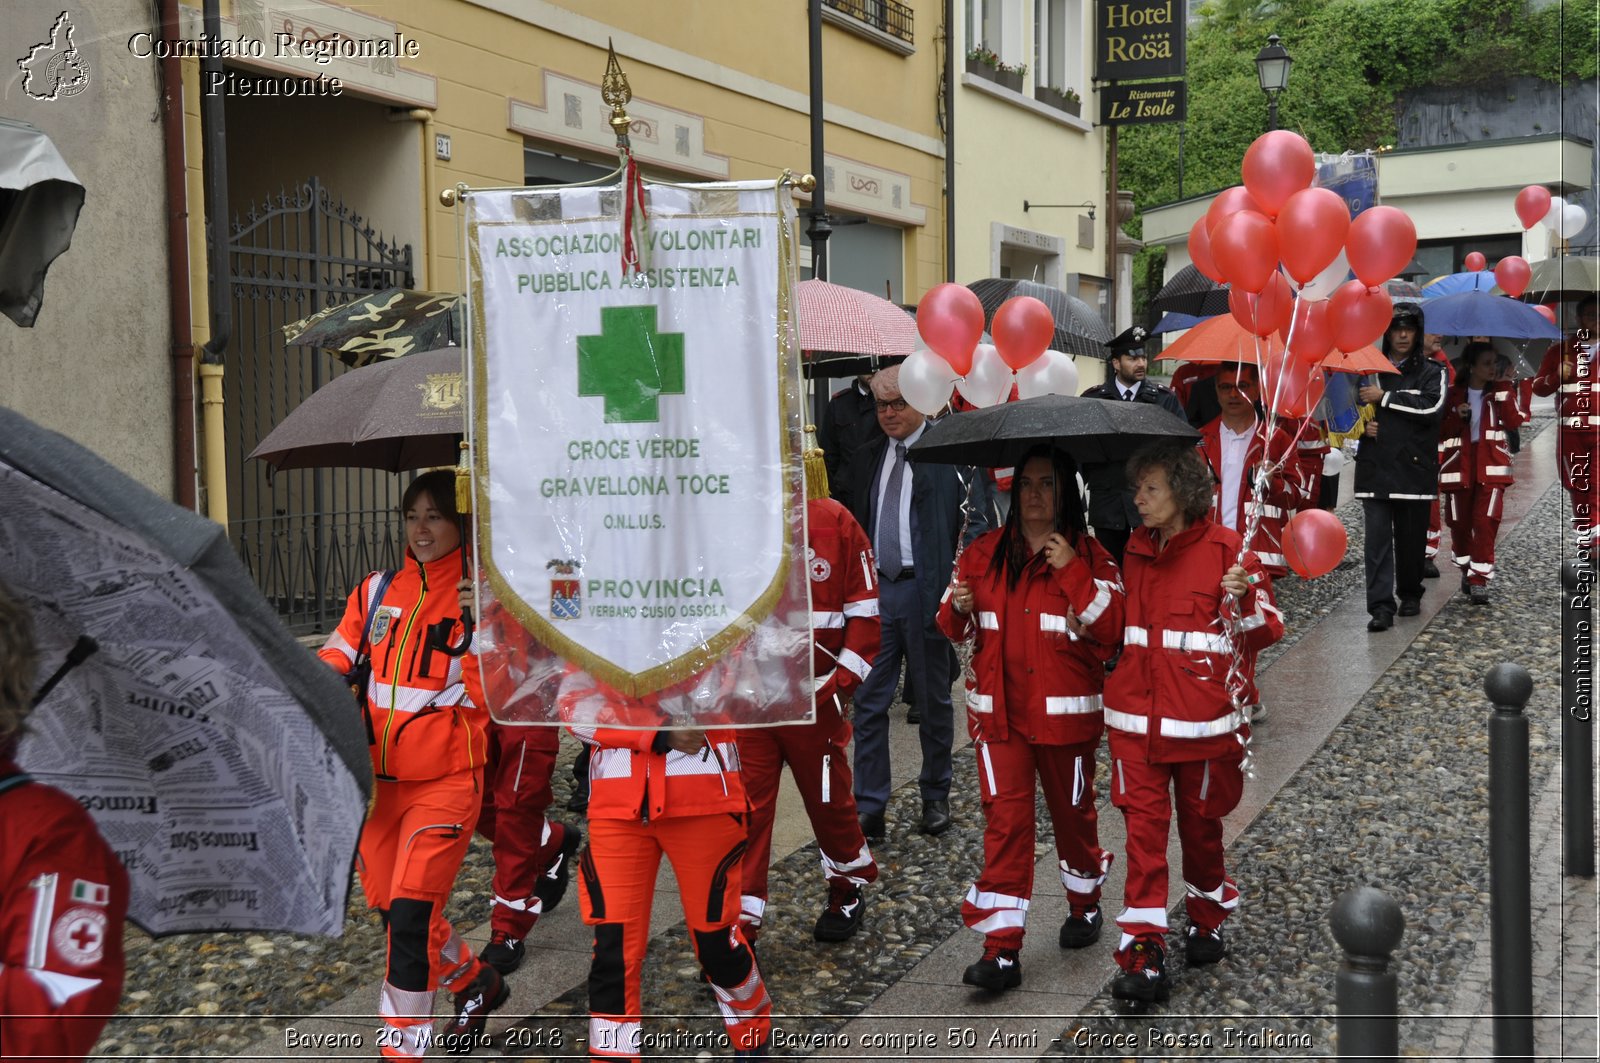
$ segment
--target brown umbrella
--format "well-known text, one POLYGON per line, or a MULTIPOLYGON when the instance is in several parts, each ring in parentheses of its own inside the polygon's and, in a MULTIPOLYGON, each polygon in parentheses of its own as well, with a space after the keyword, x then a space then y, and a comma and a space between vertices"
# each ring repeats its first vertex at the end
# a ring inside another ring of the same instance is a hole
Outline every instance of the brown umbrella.
POLYGON ((350 371, 318 389, 284 418, 250 455, 278 469, 343 466, 356 466, 396 471, 454 464, 459 456, 459 441, 465 430, 464 348, 449 347, 390 360, 350 371))

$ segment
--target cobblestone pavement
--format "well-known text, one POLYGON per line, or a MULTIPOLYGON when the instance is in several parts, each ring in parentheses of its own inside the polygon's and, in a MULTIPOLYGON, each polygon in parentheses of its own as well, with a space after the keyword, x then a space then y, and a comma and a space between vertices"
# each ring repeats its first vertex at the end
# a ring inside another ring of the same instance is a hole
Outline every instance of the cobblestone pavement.
MULTIPOLYGON (((1536 1044, 1540 1059, 1596 1059, 1596 893, 1594 880, 1561 876, 1559 615, 1550 575, 1563 538, 1565 498, 1552 484, 1554 431, 1526 432, 1513 517, 1504 532, 1493 608, 1469 607, 1449 578, 1430 584, 1423 615, 1379 636, 1364 632, 1359 508, 1342 506, 1354 563, 1318 581, 1284 580, 1279 592, 1292 633, 1266 660, 1262 687, 1276 692, 1256 743, 1257 776, 1228 826, 1229 864, 1246 897, 1229 927, 1232 955, 1218 967, 1190 971, 1174 951, 1172 1003, 1145 1013, 1125 1013, 1107 994, 1114 934, 1080 953, 1057 949, 1054 930, 1063 914, 1049 835, 1041 836, 1023 988, 993 999, 959 986, 960 970, 978 954, 978 938, 959 924, 959 902, 981 862, 981 822, 972 756, 958 751, 952 805, 957 827, 937 840, 914 833, 919 806, 914 783, 896 792, 862 933, 845 945, 818 946, 808 932, 822 895, 815 848, 795 840, 773 866, 770 920, 759 949, 782 1031, 774 1055, 825 1059, 1330 1058, 1338 1051, 1332 999, 1339 956, 1326 924, 1333 897, 1353 884, 1377 885, 1400 903, 1408 927, 1392 962, 1400 984, 1402 1052, 1413 1058, 1477 1059, 1492 1051, 1488 906, 1485 670, 1505 658, 1528 666, 1537 684, 1529 706, 1536 1044)), ((109 1058, 371 1058, 382 940, 353 890, 351 927, 340 940, 210 935, 152 941, 133 933, 128 999, 99 1049, 109 1058)), ((581 1058, 588 942, 571 901, 540 922, 510 1003, 491 1023, 492 1042, 474 1056, 535 1060, 581 1058)), ((646 973, 645 1009, 651 1059, 726 1058, 713 1001, 696 980, 669 873, 663 874, 646 973)), ((487 916, 488 849, 476 843, 451 906, 459 926, 473 926, 487 916)), ((915 776, 915 729, 895 722, 897 777, 915 776)), ((1121 815, 1102 803, 1102 843, 1121 850, 1121 815)), ((1120 866, 1107 884, 1107 910, 1120 908, 1120 866)), ((562 770, 557 780, 558 808, 571 784, 562 770)))

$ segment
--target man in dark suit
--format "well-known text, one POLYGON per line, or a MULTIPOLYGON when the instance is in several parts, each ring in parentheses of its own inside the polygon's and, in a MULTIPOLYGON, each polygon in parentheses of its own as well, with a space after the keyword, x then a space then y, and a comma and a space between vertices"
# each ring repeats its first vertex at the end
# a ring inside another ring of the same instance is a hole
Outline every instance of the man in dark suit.
MULTIPOLYGON (((885 834, 884 813, 891 789, 888 738, 889 709, 905 659, 917 702, 922 758, 919 786, 923 804, 920 830, 937 836, 950 827, 948 797, 952 774, 953 718, 950 644, 934 625, 938 605, 950 582, 963 520, 962 502, 973 471, 948 465, 909 462, 905 452, 926 431, 925 417, 906 403, 899 390, 899 367, 889 367, 872 377, 876 414, 885 436, 860 450, 854 463, 853 512, 872 540, 878 569, 881 645, 870 672, 855 695, 855 795, 863 831, 869 840, 881 840, 885 834)), ((988 528, 982 513, 973 513, 968 534, 988 528)))
MULTIPOLYGON (((1124 548, 1133 528, 1143 523, 1133 504, 1133 492, 1127 481, 1123 462, 1084 465, 1083 475, 1090 494, 1088 514, 1094 535, 1121 566, 1124 548)), ((1183 407, 1170 389, 1147 379, 1148 359, 1142 347, 1147 334, 1143 327, 1135 326, 1115 337, 1107 346, 1110 351, 1110 379, 1083 392, 1083 396, 1118 401, 1134 401, 1159 405, 1181 419, 1187 420, 1183 407)))
POLYGON ((824 459, 832 498, 853 511, 853 466, 858 454, 884 438, 876 416, 874 397, 869 384, 870 374, 861 374, 832 396, 824 411, 818 435, 819 444, 824 452, 824 459))

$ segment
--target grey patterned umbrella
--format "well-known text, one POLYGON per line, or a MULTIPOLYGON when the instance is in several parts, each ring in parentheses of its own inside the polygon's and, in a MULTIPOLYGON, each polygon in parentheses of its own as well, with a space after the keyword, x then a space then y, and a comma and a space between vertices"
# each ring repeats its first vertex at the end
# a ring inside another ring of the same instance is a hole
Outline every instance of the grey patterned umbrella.
POLYGON ((18 760, 29 774, 80 799, 128 869, 132 890, 129 917, 152 934, 251 928, 337 935, 343 927, 350 871, 372 777, 365 735, 347 689, 334 673, 294 641, 240 562, 222 525, 165 501, 78 444, 0 407, 0 578, 30 610, 40 655, 39 679, 53 673, 83 635, 99 648, 45 694, 30 718, 18 760))
POLYGON ((995 313, 1006 300, 1019 296, 1030 296, 1044 302, 1055 317, 1055 332, 1051 347, 1064 353, 1079 354, 1102 360, 1108 353, 1105 346, 1112 338, 1112 331, 1096 310, 1087 303, 1060 290, 1026 280, 990 278, 973 282, 966 286, 979 296, 985 315, 985 327, 991 331, 995 313))

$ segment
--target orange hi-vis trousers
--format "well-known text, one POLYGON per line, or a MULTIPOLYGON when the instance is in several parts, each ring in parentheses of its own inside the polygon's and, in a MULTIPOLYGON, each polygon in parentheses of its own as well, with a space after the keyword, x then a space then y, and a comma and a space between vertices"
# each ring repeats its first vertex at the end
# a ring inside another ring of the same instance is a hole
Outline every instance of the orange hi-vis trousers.
POLYGON ((386 1028, 377 1035, 383 1058, 422 1059, 432 1039, 434 995, 441 984, 454 994, 465 989, 483 965, 442 915, 473 833, 481 802, 479 771, 466 771, 428 780, 403 782, 375 781, 375 799, 361 835, 357 867, 369 906, 381 911, 387 928, 388 948, 386 975, 381 991, 380 1013, 386 1028))
POLYGON ((594 928, 594 952, 589 979, 591 1059, 639 1061, 641 1054, 641 972, 649 940, 651 907, 661 857, 664 853, 673 868, 694 950, 714 992, 729 1039, 736 1049, 751 1049, 767 1043, 771 1027, 771 1003, 753 955, 739 926, 742 857, 747 833, 743 815, 716 813, 706 815, 672 816, 648 822, 632 819, 591 819, 589 840, 580 860, 580 891, 584 921, 594 928))

